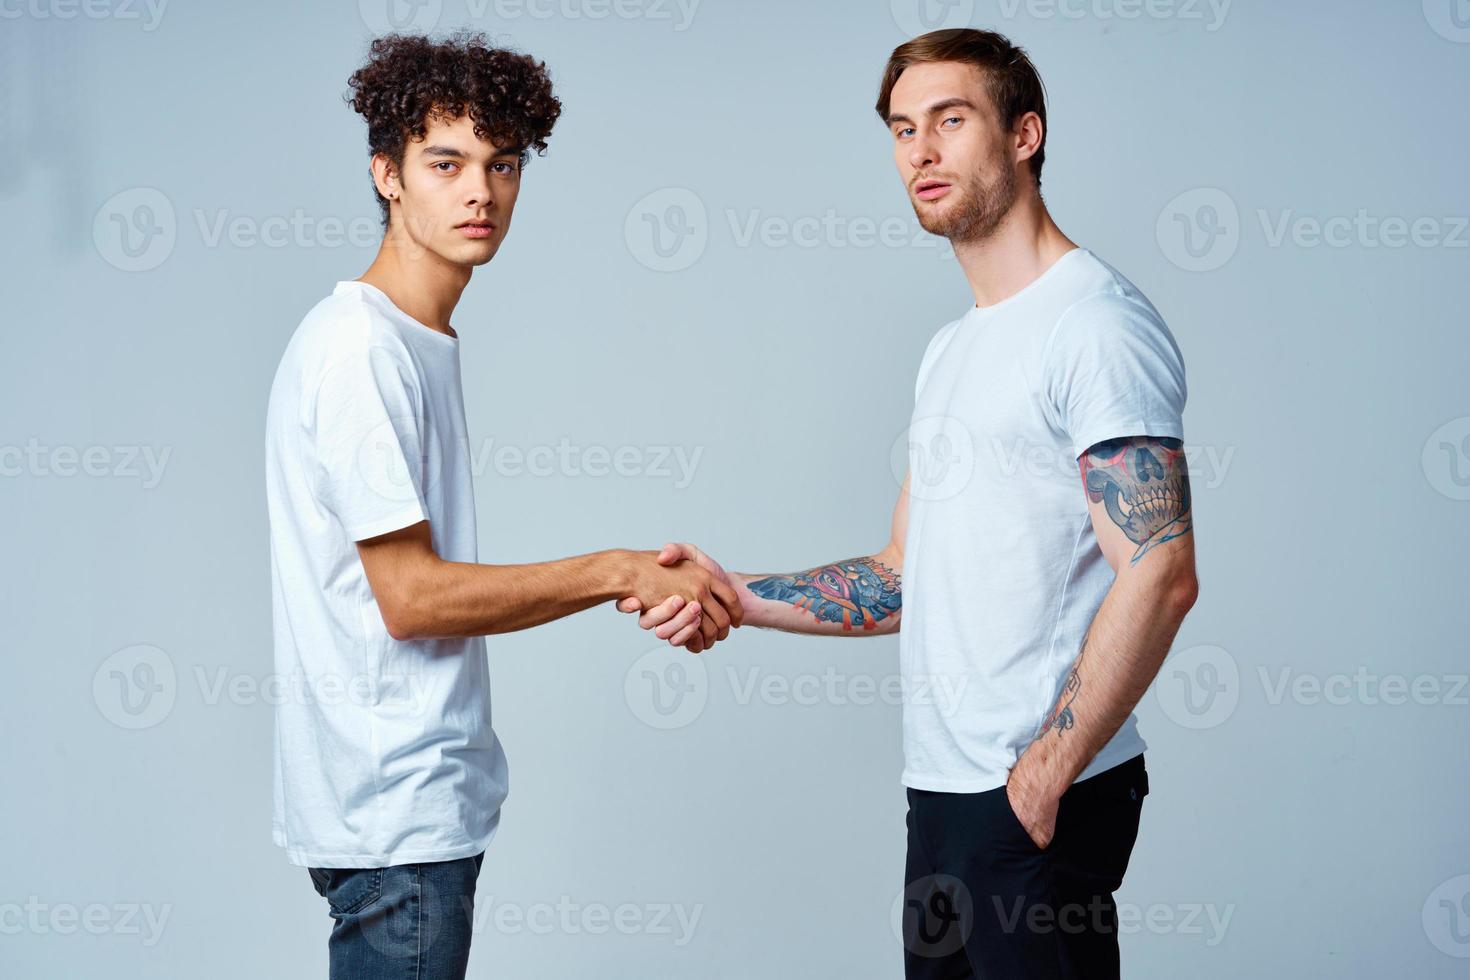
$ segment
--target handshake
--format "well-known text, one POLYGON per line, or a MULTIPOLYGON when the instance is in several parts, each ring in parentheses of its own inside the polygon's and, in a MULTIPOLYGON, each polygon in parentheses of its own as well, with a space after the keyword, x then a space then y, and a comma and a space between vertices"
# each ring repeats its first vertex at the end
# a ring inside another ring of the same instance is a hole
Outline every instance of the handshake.
POLYGON ((661 639, 696 654, 708 649, 742 624, 744 617, 741 593, 745 589, 717 563, 692 544, 670 543, 657 553, 647 551, 635 553, 630 594, 617 602, 617 608, 624 613, 640 613, 639 624, 643 629, 651 629, 661 639))

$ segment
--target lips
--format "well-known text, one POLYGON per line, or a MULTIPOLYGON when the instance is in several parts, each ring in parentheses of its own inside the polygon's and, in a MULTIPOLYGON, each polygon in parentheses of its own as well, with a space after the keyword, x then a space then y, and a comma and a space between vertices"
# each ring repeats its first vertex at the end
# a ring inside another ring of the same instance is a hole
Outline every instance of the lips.
POLYGON ((457 230, 467 237, 472 238, 484 238, 493 233, 495 225, 488 221, 471 220, 456 226, 457 230))
POLYGON ((926 179, 915 184, 915 196, 922 200, 928 201, 935 200, 945 195, 950 190, 952 185, 947 182, 934 179, 926 179))

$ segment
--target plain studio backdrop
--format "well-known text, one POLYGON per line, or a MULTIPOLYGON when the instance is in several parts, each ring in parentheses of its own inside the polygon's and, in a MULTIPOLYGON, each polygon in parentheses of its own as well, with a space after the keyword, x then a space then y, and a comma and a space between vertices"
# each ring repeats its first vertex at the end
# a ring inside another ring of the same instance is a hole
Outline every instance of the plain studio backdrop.
MULTIPOLYGON (((5 385, 0 390, 7 675, 0 694, 7 788, 0 824, 0 972, 9 977, 324 977, 329 920, 324 902, 270 841, 272 704, 298 693, 272 672, 263 432, 267 389, 287 337, 334 282, 361 274, 379 241, 362 125, 342 96, 372 34, 388 29, 478 29, 548 61, 566 108, 546 156, 529 164, 511 235, 457 309, 484 562, 514 562, 688 538, 740 571, 790 571, 881 547, 907 449, 914 374, 928 338, 972 301, 952 254, 916 227, 872 106, 885 56, 912 32, 964 23, 1001 30, 1031 51, 1051 94, 1045 196, 1064 231, 1133 278, 1165 315, 1184 353, 1202 597, 1139 711, 1153 787, 1121 900, 1127 976, 1462 977, 1470 963, 1465 561, 1470 495, 1465 95, 1470 91, 1470 11, 1462 0, 1380 3, 1165 0, 874 0, 804 4, 723 0, 364 0, 314 4, 9 0, 0 5, 0 131, 5 385)), ((489 643, 495 724, 510 758, 512 791, 480 877, 473 977, 897 977, 904 828, 896 639, 808 639, 746 629, 701 659, 673 655, 609 607, 489 643)), ((975 446, 920 445, 926 465, 962 464, 975 446)))

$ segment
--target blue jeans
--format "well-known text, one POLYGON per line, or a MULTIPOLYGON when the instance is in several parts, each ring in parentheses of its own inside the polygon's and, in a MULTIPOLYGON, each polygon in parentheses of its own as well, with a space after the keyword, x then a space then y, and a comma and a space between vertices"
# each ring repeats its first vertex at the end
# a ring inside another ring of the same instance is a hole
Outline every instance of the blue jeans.
POLYGON ((391 978, 464 978, 472 933, 474 892, 484 853, 453 861, 401 865, 379 868, 308 868, 316 891, 327 899, 334 925, 328 942, 331 980, 387 980, 391 978))

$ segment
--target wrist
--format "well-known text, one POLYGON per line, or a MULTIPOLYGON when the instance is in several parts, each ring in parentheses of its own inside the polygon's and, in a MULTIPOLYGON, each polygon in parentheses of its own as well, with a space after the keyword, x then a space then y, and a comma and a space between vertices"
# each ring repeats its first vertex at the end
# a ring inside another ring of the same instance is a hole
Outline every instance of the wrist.
POLYGON ((600 598, 607 600, 617 600, 636 594, 636 577, 637 552, 627 549, 612 549, 598 554, 602 567, 597 577, 605 592, 600 598))
POLYGON ((1046 743, 1038 741, 1033 743, 1022 755, 1010 772, 1007 781, 1008 785, 1013 783, 1015 791, 1029 797, 1047 799, 1059 799, 1070 784, 1050 757, 1046 743))
POLYGON ((747 584, 764 576, 727 572, 727 576, 741 603, 743 626, 770 627, 775 625, 767 614, 773 606, 750 590, 747 584))

